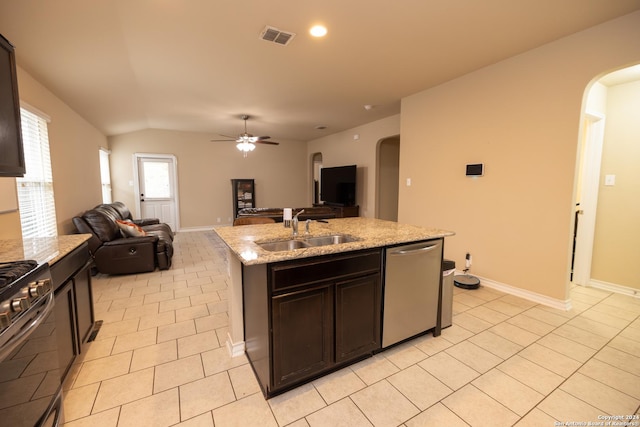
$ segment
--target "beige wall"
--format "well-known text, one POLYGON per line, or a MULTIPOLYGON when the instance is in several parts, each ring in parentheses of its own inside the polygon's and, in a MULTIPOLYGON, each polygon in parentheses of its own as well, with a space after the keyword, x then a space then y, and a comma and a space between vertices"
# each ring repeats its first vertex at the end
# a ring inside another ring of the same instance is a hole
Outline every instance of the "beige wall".
MULTIPOLYGON (((71 220, 73 216, 101 202, 101 190, 98 147, 107 145, 106 137, 22 69, 18 66, 18 82, 20 99, 51 117, 48 130, 53 175, 58 234, 71 234, 76 231, 71 220)), ((0 214, 0 238, 21 238, 19 215, 15 213, 0 214)))
MULTIPOLYGON (((357 180, 356 201, 360 208, 360 217, 375 217, 376 183, 376 152, 379 140, 398 135, 400 130, 400 115, 395 115, 355 128, 311 141, 307 144, 308 162, 311 166, 313 153, 321 153, 323 167, 341 166, 355 164, 357 165, 357 180), (354 139, 354 135, 358 135, 358 139, 354 139)), ((308 191, 308 203, 312 202, 312 184, 310 171, 307 185, 308 191)))
POLYGON ((134 211, 135 203, 134 187, 130 184, 133 180, 133 153, 174 154, 177 158, 178 182, 181 228, 202 228, 230 224, 232 214, 231 178, 255 178, 256 192, 256 203, 258 207, 296 207, 305 206, 307 202, 307 169, 306 144, 279 140, 280 146, 260 145, 244 159, 233 142, 209 142, 214 135, 208 134, 160 130, 146 130, 108 138, 111 151, 111 167, 113 198, 124 202, 134 211))
POLYGON ((640 111, 640 81, 610 87, 607 92, 606 119, 597 212, 591 275, 592 279, 616 285, 640 289, 640 277, 633 267, 640 257, 640 250, 638 244, 640 240, 640 170, 640 122, 638 115, 640 111), (604 186, 605 175, 615 175, 615 186, 604 186))
POLYGON ((400 137, 398 136, 386 139, 379 144, 377 165, 378 169, 377 178, 377 212, 376 217, 384 220, 397 221, 398 217, 398 203, 399 171, 400 137))
POLYGON ((445 256, 456 261, 457 266, 463 266, 465 253, 469 251, 473 257, 472 273, 495 281, 562 301, 568 299, 568 287, 574 202, 574 186, 581 111, 585 90, 592 79, 606 72, 640 60, 640 13, 634 13, 503 61, 437 87, 405 98, 402 102, 400 182, 412 177, 412 187, 400 185, 399 221, 445 228, 457 233, 445 243, 445 256), (473 179, 465 177, 465 164, 485 162, 486 176, 473 179))
MULTIPOLYGON (((0 240, 5 239, 21 239, 21 227, 19 213, 17 210, 12 212, 0 213, 0 240)), ((0 192, 0 197, 5 197, 4 193, 0 192)), ((0 178, 3 179, 11 179, 9 178, 0 178)), ((15 179, 12 180, 15 182, 15 179)))

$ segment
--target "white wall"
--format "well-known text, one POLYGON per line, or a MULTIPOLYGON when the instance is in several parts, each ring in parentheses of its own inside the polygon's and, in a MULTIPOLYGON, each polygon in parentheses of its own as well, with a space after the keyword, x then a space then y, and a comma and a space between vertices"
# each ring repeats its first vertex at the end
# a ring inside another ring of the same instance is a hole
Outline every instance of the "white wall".
MULTIPOLYGON (((323 167, 341 166, 355 164, 357 165, 357 188, 356 201, 360 208, 360 217, 375 217, 376 187, 376 153, 378 142, 382 139, 400 134, 400 116, 399 114, 364 125, 308 142, 307 147, 307 156, 309 165, 311 165, 313 153, 321 153, 323 167), (358 139, 354 139, 354 135, 358 135, 358 139)), ((308 192, 307 204, 312 202, 312 190, 311 172, 307 184, 308 192)))
MULTIPOLYGON (((99 148, 107 145, 106 137, 77 113, 20 67, 18 67, 18 83, 20 99, 49 116, 51 120, 48 126, 48 131, 53 178, 58 234, 71 234, 76 232, 72 222, 72 217, 102 202, 102 198, 99 165, 99 148)), ((19 213, 0 214, 0 238, 21 238, 19 213)))
POLYGON ((597 211, 592 263, 591 278, 601 282, 640 290, 640 277, 633 267, 640 257, 640 221, 640 167, 640 96, 640 81, 610 87, 607 91, 606 118, 597 211), (604 185, 606 175, 615 175, 615 185, 611 186, 604 185))
POLYGON ((232 207, 231 178, 255 178, 257 207, 304 207, 307 202, 307 174, 306 147, 304 143, 279 140, 280 146, 259 145, 245 159, 232 142, 211 142, 212 134, 148 129, 144 131, 136 132, 110 137, 112 183, 114 200, 123 201, 133 212, 136 202, 133 185, 133 153, 174 154, 177 160, 181 228, 207 228, 231 223, 232 207))
POLYGON ((542 295, 561 302, 567 299, 573 225, 574 191, 581 111, 585 90, 593 79, 609 71, 640 60, 640 11, 562 39, 403 99, 401 127, 400 183, 411 177, 412 187, 400 185, 399 218, 401 222, 432 226, 453 230, 457 234, 445 242, 445 255, 462 267, 467 250, 473 255, 472 273, 525 291, 542 295), (482 162, 486 165, 485 177, 472 179, 465 177, 465 164, 482 162))

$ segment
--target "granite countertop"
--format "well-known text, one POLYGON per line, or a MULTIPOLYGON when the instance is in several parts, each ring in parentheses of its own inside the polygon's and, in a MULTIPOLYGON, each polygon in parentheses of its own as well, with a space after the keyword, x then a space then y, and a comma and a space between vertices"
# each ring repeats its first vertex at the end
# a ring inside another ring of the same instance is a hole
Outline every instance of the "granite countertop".
POLYGON ((51 266, 88 240, 92 236, 89 234, 73 234, 54 237, 0 240, 0 262, 23 260, 35 260, 41 263, 48 262, 51 266))
POLYGON ((355 217, 349 218, 329 219, 326 223, 314 221, 310 224, 311 236, 305 236, 305 223, 300 221, 298 239, 337 234, 345 234, 358 238, 358 241, 333 245, 304 248, 275 252, 267 251, 255 243, 292 239, 292 229, 284 227, 282 223, 222 227, 213 229, 244 265, 262 264, 336 253, 379 247, 449 236, 455 235, 453 232, 434 228, 423 227, 370 218, 355 217))

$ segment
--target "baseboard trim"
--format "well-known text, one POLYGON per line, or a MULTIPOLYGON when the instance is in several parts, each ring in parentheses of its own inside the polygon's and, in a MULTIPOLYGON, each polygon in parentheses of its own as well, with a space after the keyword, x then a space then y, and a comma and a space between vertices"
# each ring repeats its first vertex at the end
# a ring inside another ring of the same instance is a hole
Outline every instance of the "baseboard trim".
POLYGON ((603 281, 592 279, 590 279, 588 285, 590 287, 601 289, 607 291, 625 295, 640 299, 640 289, 633 288, 621 285, 603 281))
MULTIPOLYGON (((509 294, 540 304, 565 311, 571 310, 572 306, 570 299, 564 300, 555 299, 541 294, 526 290, 479 276, 475 275, 480 281, 481 285, 509 294)), ((463 272, 456 271, 457 274, 463 272)))
POLYGON ((245 343, 244 341, 233 343, 233 341, 229 333, 227 333, 226 347, 231 357, 237 357, 245 354, 245 343))

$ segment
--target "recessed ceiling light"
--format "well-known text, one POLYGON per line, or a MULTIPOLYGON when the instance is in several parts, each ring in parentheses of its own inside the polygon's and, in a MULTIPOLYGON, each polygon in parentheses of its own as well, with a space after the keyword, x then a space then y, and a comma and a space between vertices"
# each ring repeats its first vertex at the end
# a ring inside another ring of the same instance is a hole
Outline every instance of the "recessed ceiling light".
POLYGON ((327 29, 325 26, 321 25, 315 25, 309 30, 310 34, 314 37, 324 37, 327 33, 327 29))

